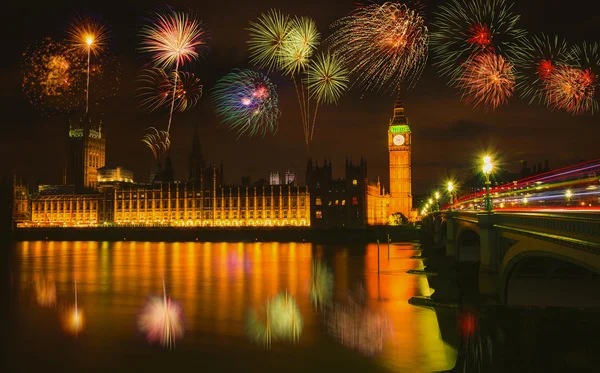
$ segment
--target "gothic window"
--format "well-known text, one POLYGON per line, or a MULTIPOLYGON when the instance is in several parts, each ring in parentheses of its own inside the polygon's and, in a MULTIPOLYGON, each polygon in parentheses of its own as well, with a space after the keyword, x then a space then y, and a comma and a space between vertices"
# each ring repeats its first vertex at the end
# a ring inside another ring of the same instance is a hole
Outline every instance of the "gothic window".
POLYGON ((335 200, 335 205, 339 205, 339 200, 335 200))
POLYGON ((357 179, 353 179, 352 184, 354 185, 352 186, 357 186, 357 179))
POLYGON ((341 205, 344 206, 346 205, 346 201, 344 200, 342 200, 341 205))
POLYGON ((317 219, 321 219, 322 217, 322 211, 316 211, 316 217, 317 219))
POLYGON ((358 198, 354 196, 352 198, 352 204, 354 205, 358 205, 358 198))
MULTIPOLYGON (((316 200, 315 205, 320 206, 322 205, 322 199, 319 197, 317 197, 316 200)), ((304 199, 302 199, 302 204, 304 204, 303 201, 304 203, 304 199)))

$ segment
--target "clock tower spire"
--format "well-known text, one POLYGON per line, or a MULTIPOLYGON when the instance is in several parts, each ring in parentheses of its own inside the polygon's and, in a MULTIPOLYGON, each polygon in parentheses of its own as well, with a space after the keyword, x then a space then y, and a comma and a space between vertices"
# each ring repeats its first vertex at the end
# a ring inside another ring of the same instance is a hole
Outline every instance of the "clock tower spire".
POLYGON ((398 95, 394 105, 394 109, 393 118, 390 120, 388 130, 388 139, 390 183, 390 199, 389 214, 400 212, 409 218, 412 207, 411 166, 411 151, 412 147, 411 130, 406 117, 405 112, 400 93, 400 87, 398 87, 398 95))

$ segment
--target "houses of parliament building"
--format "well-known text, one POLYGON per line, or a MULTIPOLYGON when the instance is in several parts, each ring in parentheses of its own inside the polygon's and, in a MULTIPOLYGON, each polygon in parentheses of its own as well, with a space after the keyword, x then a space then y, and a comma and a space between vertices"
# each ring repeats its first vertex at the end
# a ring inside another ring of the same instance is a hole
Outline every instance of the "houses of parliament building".
POLYGON ((394 115, 388 127, 388 148, 390 156, 390 188, 388 193, 380 183, 367 180, 367 161, 363 158, 358 166, 347 160, 345 178, 337 179, 332 178, 331 163, 326 161, 321 167, 309 160, 306 171, 306 186, 296 185, 295 177, 283 182, 261 180, 252 184, 247 176, 240 185, 228 185, 224 183, 223 166, 204 162, 197 128, 195 129, 188 164, 188 181, 175 181, 169 157, 152 175, 150 183, 135 183, 131 172, 119 167, 109 169, 105 164, 105 137, 102 121, 85 116, 77 124, 69 123, 69 152, 63 185, 42 185, 33 193, 26 193, 25 188, 14 180, 13 222, 19 227, 167 226, 182 227, 282 227, 287 226, 325 228, 347 227, 351 228, 387 224, 390 214, 401 212, 407 217, 411 217, 410 162, 411 136, 399 95, 394 107, 394 115))

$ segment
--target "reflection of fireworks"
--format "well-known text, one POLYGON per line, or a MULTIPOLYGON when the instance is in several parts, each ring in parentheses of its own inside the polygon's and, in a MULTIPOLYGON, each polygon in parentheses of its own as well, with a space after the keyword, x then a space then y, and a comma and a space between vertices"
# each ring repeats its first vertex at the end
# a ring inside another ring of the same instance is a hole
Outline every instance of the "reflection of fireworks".
POLYGON ((40 110, 47 113, 66 111, 78 105, 78 85, 84 77, 85 65, 84 58, 69 50, 69 47, 48 37, 35 44, 30 45, 23 54, 23 71, 22 87, 30 102, 40 110))
POLYGON ((56 288, 54 280, 50 278, 40 278, 35 281, 35 292, 37 304, 41 307, 53 307, 56 303, 56 288))
POLYGON ((196 59, 207 51, 207 38, 208 34, 202 22, 197 21, 192 13, 177 12, 170 8, 163 14, 156 14, 154 20, 142 29, 141 34, 143 38, 141 51, 150 54, 155 66, 164 69, 171 69, 174 65, 174 73, 173 92, 167 133, 169 133, 172 120, 172 116, 175 105, 179 74, 179 70, 185 63, 196 59))
POLYGON ((144 308, 138 320, 138 325, 140 329, 146 336, 149 343, 159 343, 164 347, 172 348, 175 347, 175 340, 183 338, 184 330, 182 321, 183 317, 183 311, 179 304, 166 296, 166 292, 163 280, 163 288, 164 292, 163 297, 151 297, 144 308))
POLYGON ((85 319, 83 310, 82 310, 75 305, 75 306, 69 308, 62 313, 61 320, 63 328, 67 333, 77 335, 82 331, 85 325, 85 319))
POLYGON ((266 348, 270 348, 272 340, 286 340, 294 342, 298 341, 302 331, 303 325, 303 320, 298 307, 293 298, 285 294, 280 293, 271 300, 266 301, 259 312, 249 311, 246 317, 246 327, 249 337, 253 342, 261 345, 266 348))
POLYGON ((141 105, 149 111, 153 111, 160 108, 169 106, 171 102, 169 98, 175 90, 175 99, 174 110, 182 112, 189 108, 194 107, 201 96, 203 87, 198 78, 191 73, 185 72, 178 72, 177 87, 174 91, 173 86, 174 78, 170 79, 162 69, 154 67, 143 71, 139 79, 142 84, 140 91, 141 105))
POLYGON ((517 83, 516 87, 522 97, 526 98, 530 98, 530 104, 535 101, 542 102, 544 99, 544 91, 545 82, 556 69, 559 65, 572 65, 572 60, 570 52, 564 39, 560 40, 557 36, 551 37, 544 34, 521 39, 519 44, 515 46, 513 53, 517 76, 517 83))
POLYGON ((395 89, 400 82, 408 78, 411 82, 415 82, 421 74, 427 60, 428 42, 428 30, 419 12, 409 8, 404 4, 393 2, 387 2, 382 5, 376 4, 359 7, 347 16, 342 18, 332 25, 337 29, 328 40, 334 50, 338 52, 352 63, 351 71, 356 77, 356 83, 366 90, 395 89))
POLYGON ((150 132, 143 136, 142 141, 144 143, 148 146, 152 152, 154 156, 154 158, 158 160, 160 158, 169 150, 170 145, 170 141, 169 134, 165 131, 158 131, 156 128, 153 127, 146 129, 150 132))
POLYGON ((271 83, 267 76, 251 70, 239 70, 235 69, 219 80, 215 86, 213 98, 216 106, 216 112, 223 122, 229 124, 231 128, 236 130, 240 136, 245 132, 250 136, 257 134, 264 136, 267 132, 276 133, 280 112, 278 106, 278 97, 275 85, 271 83))
POLYGON ((387 338, 391 332, 391 325, 388 319, 384 314, 370 310, 364 305, 360 304, 350 297, 348 304, 336 304, 328 315, 327 323, 328 331, 341 343, 347 347, 358 351, 366 355, 373 355, 381 351, 387 338))
POLYGON ((462 75, 459 79, 459 86, 463 91, 463 97, 467 103, 471 104, 475 107, 482 105, 493 110, 501 104, 505 104, 514 91, 515 81, 513 65, 501 56, 492 52, 478 54, 473 59, 469 61, 462 75))
POLYGON ((333 275, 325 263, 315 260, 312 264, 312 269, 310 281, 310 287, 309 291, 310 297, 316 309, 322 310, 331 301, 333 294, 333 275))
POLYGON ((441 5, 433 23, 436 29, 431 36, 431 43, 434 54, 434 58, 441 74, 450 77, 453 82, 459 78, 465 63, 476 53, 494 51, 500 54, 510 50, 513 43, 525 35, 524 31, 515 27, 520 16, 512 12, 513 3, 508 3, 504 0, 453 0, 448 4, 441 5))

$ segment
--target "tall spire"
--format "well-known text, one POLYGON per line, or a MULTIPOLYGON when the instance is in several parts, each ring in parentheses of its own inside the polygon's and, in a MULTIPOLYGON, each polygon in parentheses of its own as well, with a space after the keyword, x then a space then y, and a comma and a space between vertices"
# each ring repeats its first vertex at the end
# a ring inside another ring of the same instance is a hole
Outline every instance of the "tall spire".
POLYGON ((398 88, 398 92, 396 100, 394 106, 394 114, 393 118, 390 123, 390 125, 399 125, 408 124, 404 112, 404 108, 403 103, 401 97, 401 88, 399 84, 398 88))

